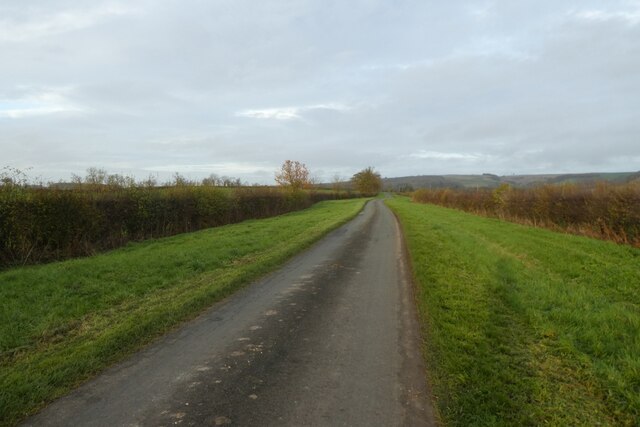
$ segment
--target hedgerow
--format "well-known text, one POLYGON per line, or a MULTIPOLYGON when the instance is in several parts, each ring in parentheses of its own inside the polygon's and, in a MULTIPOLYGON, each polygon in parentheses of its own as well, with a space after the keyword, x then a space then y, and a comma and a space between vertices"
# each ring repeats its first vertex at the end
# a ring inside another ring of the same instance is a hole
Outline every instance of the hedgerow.
POLYGON ((445 189, 431 190, 423 189, 415 191, 412 195, 413 200, 422 203, 430 203, 520 223, 554 229, 640 247, 640 182, 633 182, 626 184, 617 184, 599 183, 593 186, 581 185, 548 185, 532 188, 513 188, 507 185, 503 185, 496 189, 459 190, 445 189))
POLYGON ((0 268, 83 256, 118 247, 128 242, 173 235, 253 219, 269 217, 309 207, 316 201, 352 197, 356 194, 283 191, 266 187, 227 188, 190 185, 159 187, 135 185, 125 187, 101 185, 78 185, 70 189, 51 187, 40 188, 9 183, 0 186, 0 268))

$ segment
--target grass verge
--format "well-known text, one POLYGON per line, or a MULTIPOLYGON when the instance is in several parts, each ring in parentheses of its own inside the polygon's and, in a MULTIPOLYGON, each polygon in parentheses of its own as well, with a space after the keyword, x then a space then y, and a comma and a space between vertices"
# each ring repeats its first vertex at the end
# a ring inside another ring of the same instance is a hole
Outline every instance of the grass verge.
POLYGON ((418 288, 417 298, 425 342, 425 354, 437 406, 444 423, 452 426, 487 425, 639 425, 640 415, 640 250, 577 236, 572 236, 476 216, 447 208, 413 203, 406 198, 396 198, 385 201, 398 216, 404 231, 418 288))
POLYGON ((331 230, 353 218, 363 207, 365 199, 321 202, 308 209, 268 219, 250 221, 157 240, 134 244, 102 255, 39 266, 19 268, 0 272, 0 425, 12 425, 98 372, 148 343, 180 322, 190 318, 245 284, 272 270, 331 230))

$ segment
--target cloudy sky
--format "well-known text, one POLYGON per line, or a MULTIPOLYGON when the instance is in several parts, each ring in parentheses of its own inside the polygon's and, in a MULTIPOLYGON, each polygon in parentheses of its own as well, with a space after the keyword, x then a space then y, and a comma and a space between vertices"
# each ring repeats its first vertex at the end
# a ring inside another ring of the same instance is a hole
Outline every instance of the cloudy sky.
POLYGON ((339 0, 150 0, 146 1, 0 0, 0 164, 31 170, 30 175, 50 179, 66 178, 94 166, 142 177, 156 173, 162 180, 177 171, 196 179, 212 173, 237 176, 248 182, 272 183, 274 172, 285 158, 304 161, 318 179, 330 180, 335 173, 346 177, 371 164, 385 176, 457 173, 539 173, 640 170, 640 1, 538 0, 533 1, 339 0))

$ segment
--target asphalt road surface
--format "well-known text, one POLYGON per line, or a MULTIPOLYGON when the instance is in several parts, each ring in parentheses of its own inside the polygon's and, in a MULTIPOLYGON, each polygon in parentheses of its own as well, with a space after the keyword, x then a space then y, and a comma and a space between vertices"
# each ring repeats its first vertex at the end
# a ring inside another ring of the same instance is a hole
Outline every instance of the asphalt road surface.
POLYGON ((412 288, 404 258, 399 227, 393 215, 379 199, 369 203, 357 218, 340 228, 269 276, 245 288, 144 350, 55 402, 24 424, 36 426, 161 426, 180 425, 299 426, 435 426, 433 411, 428 397, 412 288))

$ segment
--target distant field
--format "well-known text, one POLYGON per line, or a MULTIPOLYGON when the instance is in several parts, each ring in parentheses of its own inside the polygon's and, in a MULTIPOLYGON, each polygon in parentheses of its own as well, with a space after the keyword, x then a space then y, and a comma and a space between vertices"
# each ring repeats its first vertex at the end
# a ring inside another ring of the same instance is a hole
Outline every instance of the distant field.
POLYGON ((442 207, 413 203, 405 197, 386 201, 399 217, 404 229, 418 287, 418 301, 425 339, 425 354, 438 409, 446 426, 491 425, 517 426, 524 425, 619 425, 636 426, 640 417, 640 249, 484 218, 442 207))
POLYGON ((424 188, 428 189, 449 188, 465 189, 488 188, 495 188, 503 184, 507 184, 517 187, 532 187, 550 184, 579 184, 592 185, 599 182, 617 183, 621 184, 640 180, 640 172, 620 172, 616 173, 592 173, 570 174, 524 175, 506 175, 500 176, 492 174, 472 175, 426 175, 386 178, 382 179, 384 187, 393 190, 407 191, 406 188, 417 189, 424 188))
POLYGON ((366 199, 321 202, 308 209, 268 219, 256 220, 135 244, 98 256, 44 265, 11 269, 0 273, 0 425, 11 425, 110 364, 122 358, 156 337, 252 280, 272 269, 334 228, 352 218, 362 209, 366 199))

